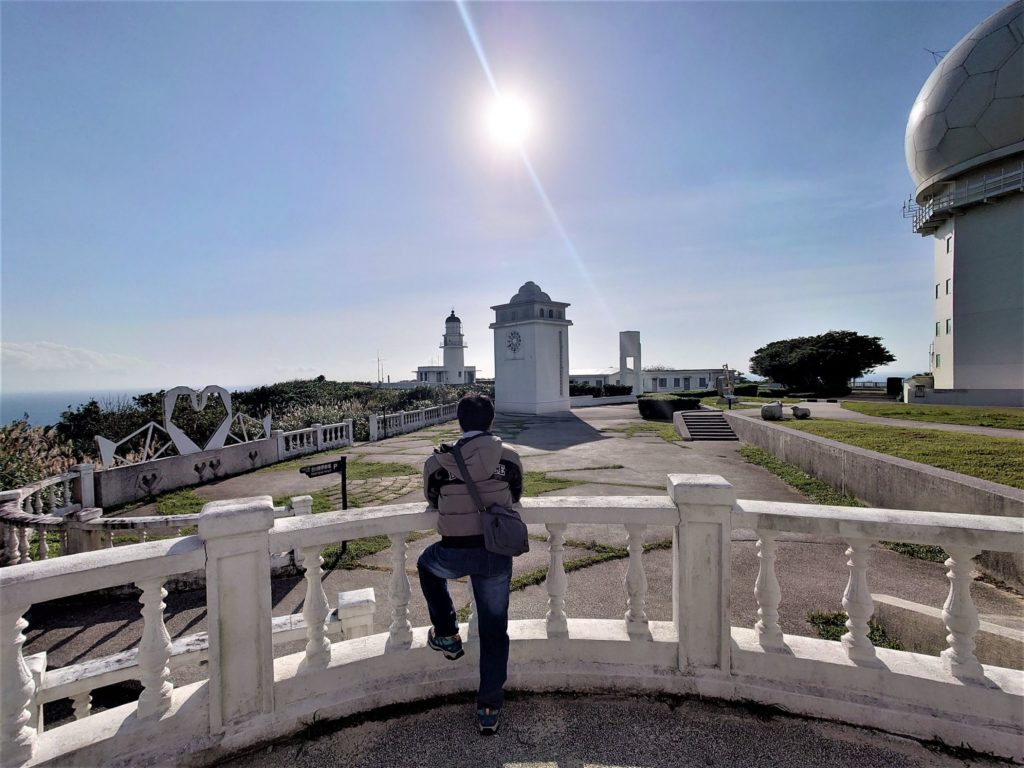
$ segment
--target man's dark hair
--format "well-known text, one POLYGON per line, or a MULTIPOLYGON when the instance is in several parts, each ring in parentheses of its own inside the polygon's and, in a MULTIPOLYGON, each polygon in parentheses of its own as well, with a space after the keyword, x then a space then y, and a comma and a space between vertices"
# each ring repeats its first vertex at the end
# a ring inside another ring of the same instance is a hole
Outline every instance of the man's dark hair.
POLYGON ((457 408, 457 417, 461 428, 464 432, 475 431, 486 431, 490 428, 494 418, 495 411, 494 404, 488 396, 480 393, 468 393, 460 399, 457 408))

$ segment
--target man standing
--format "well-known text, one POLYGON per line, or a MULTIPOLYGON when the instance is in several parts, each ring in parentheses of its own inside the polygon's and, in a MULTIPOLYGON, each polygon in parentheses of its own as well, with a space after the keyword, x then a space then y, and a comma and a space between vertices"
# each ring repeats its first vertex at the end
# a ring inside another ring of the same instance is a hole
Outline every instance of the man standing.
POLYGON ((477 715, 481 733, 494 734, 498 728, 500 710, 503 705, 509 646, 507 630, 512 557, 487 552, 478 509, 460 472, 452 449, 457 446, 484 505, 497 504, 510 506, 522 496, 522 471, 519 456, 491 433, 495 411, 491 398, 480 394, 467 394, 458 402, 457 417, 463 434, 453 447, 443 443, 426 462, 424 468, 424 493, 430 505, 438 509, 438 530, 442 539, 424 550, 417 563, 421 587, 426 600, 432 626, 428 631, 428 645, 453 661, 464 654, 454 607, 447 588, 447 580, 470 576, 472 584, 480 637, 480 683, 477 698, 477 715))

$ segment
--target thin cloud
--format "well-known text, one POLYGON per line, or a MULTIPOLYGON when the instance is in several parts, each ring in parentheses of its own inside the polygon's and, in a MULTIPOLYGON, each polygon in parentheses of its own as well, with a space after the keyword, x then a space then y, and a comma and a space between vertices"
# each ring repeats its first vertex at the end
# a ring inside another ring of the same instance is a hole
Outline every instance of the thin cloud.
POLYGON ((10 366, 17 370, 32 372, 86 372, 123 373, 146 365, 145 361, 135 357, 114 353, 107 353, 45 341, 38 342, 3 342, 0 346, 4 366, 10 366))

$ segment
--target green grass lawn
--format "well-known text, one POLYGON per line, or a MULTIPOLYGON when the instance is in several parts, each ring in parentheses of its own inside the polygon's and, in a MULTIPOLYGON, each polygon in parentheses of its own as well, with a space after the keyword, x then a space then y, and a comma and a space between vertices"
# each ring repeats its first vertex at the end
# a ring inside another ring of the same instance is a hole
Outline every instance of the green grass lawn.
POLYGON ((1024 488, 1024 441, 1012 438, 1004 438, 961 432, 953 432, 930 429, 868 424, 839 420, 816 419, 808 421, 786 421, 784 426, 859 447, 1018 488, 1024 488))
MULTIPOLYGON (((355 480, 412 475, 418 474, 419 470, 415 467, 406 464, 389 462, 378 462, 366 460, 358 456, 347 456, 347 476, 349 480, 355 480)), ((306 456, 260 468, 256 473, 293 471, 297 472, 301 467, 338 459, 345 451, 336 449, 306 456)))
POLYGON ((893 403, 859 402, 847 401, 842 403, 842 408, 870 416, 949 424, 1024 430, 1024 408, 1001 407, 954 406, 893 403))

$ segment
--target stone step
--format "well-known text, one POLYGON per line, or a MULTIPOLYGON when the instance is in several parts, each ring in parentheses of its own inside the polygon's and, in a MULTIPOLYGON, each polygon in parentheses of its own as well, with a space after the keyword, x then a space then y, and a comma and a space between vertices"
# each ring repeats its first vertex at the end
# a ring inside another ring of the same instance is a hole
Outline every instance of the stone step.
POLYGON ((739 441, 726 419, 721 411, 687 411, 682 413, 683 421, 693 441, 702 440, 739 441))

